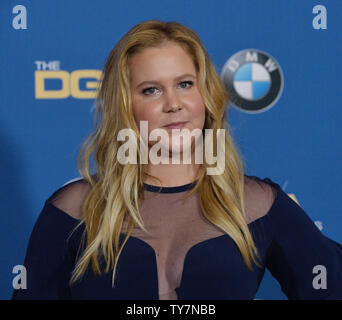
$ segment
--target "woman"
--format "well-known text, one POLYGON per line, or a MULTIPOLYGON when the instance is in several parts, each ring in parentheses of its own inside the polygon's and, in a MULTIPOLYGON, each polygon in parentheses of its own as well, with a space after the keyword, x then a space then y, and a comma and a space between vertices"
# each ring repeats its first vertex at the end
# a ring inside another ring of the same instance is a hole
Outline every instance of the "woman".
POLYGON ((27 272, 27 289, 14 290, 13 299, 253 299, 267 267, 280 284, 288 299, 329 299, 342 298, 342 246, 323 235, 304 211, 272 180, 245 175, 242 162, 230 134, 226 119, 227 93, 198 36, 188 28, 177 23, 151 20, 141 23, 129 30, 111 52, 106 63, 98 96, 94 132, 85 142, 80 152, 78 164, 83 179, 66 185, 55 192, 46 202, 32 232, 25 261, 27 272), (136 163, 119 161, 118 155, 125 142, 118 138, 120 131, 129 128, 143 144, 136 143, 137 159, 144 151, 156 151, 157 157, 167 149, 167 157, 172 157, 174 149, 184 157, 185 150, 193 154, 206 129, 213 132, 213 150, 217 150, 217 158, 224 149, 224 171, 220 174, 207 174, 212 164, 205 159, 199 164, 192 157, 190 163, 136 163), (139 126, 144 120, 148 123, 148 138, 156 128, 165 130, 172 141, 143 139, 139 126), (176 142, 171 128, 199 130, 200 134, 188 141, 176 142), (328 273, 327 282, 317 282, 317 275, 313 271, 323 265, 328 273), (224 143, 220 145, 214 135, 221 129, 225 129, 224 143), (93 153, 97 171, 92 176, 89 166, 90 158, 93 153))

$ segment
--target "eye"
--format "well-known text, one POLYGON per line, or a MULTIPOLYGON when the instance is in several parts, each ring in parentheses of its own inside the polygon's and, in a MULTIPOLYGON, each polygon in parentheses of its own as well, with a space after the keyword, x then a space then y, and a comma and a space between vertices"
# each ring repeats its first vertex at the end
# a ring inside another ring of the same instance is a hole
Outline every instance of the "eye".
POLYGON ((193 81, 184 81, 179 84, 189 84, 192 88, 193 82, 193 81))
MULTIPOLYGON (((156 87, 149 87, 144 89, 143 88, 142 93, 146 95, 146 92, 149 92, 150 90, 157 89, 156 87)), ((149 95, 148 93, 147 95, 149 95)))
MULTIPOLYGON (((149 87, 144 89, 143 88, 142 92, 144 95, 148 95, 153 94, 153 90, 159 88, 153 87, 149 87), (152 89, 152 93, 151 91, 152 89)), ((181 87, 185 89, 190 88, 194 85, 193 81, 184 81, 179 83, 181 85, 190 85, 187 87, 181 87)))

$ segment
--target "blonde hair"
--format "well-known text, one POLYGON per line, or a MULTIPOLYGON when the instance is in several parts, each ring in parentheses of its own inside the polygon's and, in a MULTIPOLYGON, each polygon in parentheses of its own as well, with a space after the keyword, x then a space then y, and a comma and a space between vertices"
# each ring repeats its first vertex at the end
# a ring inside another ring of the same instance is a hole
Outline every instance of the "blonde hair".
MULTIPOLYGON (((85 228, 82 239, 86 242, 86 246, 73 271, 70 284, 80 279, 91 261, 93 271, 97 276, 101 274, 98 260, 100 252, 106 260, 106 273, 113 269, 113 288, 118 258, 136 223, 146 232, 139 210, 143 195, 143 181, 146 176, 144 164, 120 164, 117 159, 117 152, 122 142, 116 140, 119 129, 132 128, 140 139, 140 133, 133 116, 130 89, 129 59, 146 48, 162 46, 167 40, 177 43, 191 56, 199 76, 199 87, 206 110, 204 129, 212 129, 215 137, 217 129, 225 129, 225 169, 222 175, 206 175, 206 169, 211 166, 204 161, 199 172, 199 178, 193 189, 189 191, 188 197, 198 190, 201 208, 206 219, 229 235, 237 245, 248 269, 252 271, 251 260, 258 266, 255 256, 259 255, 245 220, 244 179, 244 170, 242 161, 232 139, 226 117, 228 94, 224 85, 211 62, 205 48, 197 35, 190 29, 176 22, 164 22, 156 20, 149 20, 136 25, 125 34, 113 49, 108 57, 103 71, 97 98, 94 123, 96 128, 83 143, 77 159, 77 164, 80 174, 92 187, 83 205, 83 218, 79 225, 84 224, 85 228), (119 247, 120 236, 126 215, 129 220, 129 228, 121 247, 119 247), (90 159, 93 152, 96 165, 96 175, 92 176, 90 172, 90 159)), ((218 140, 214 139, 214 151, 218 140)), ((138 144, 138 160, 141 151, 138 144)))

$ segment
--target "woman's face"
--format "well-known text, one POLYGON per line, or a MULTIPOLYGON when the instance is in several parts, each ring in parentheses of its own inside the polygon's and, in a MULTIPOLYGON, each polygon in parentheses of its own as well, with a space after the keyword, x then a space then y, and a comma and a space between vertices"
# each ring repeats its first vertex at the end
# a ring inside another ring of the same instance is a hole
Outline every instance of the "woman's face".
MULTIPOLYGON (((203 130, 205 119, 205 107, 200 93, 196 69, 191 57, 177 44, 172 42, 168 42, 160 48, 151 47, 146 49, 132 57, 129 65, 131 77, 130 81, 132 93, 132 105, 134 117, 139 129, 140 127, 140 121, 144 120, 148 122, 148 134, 150 137, 150 132, 155 129, 165 129, 169 136, 170 142, 168 146, 164 146, 170 151, 172 147, 171 138, 172 129, 165 127, 171 123, 178 122, 185 122, 184 126, 179 129, 187 128, 191 131, 195 129, 203 130)), ((189 145, 185 146, 185 143, 180 143, 180 151, 184 151, 189 145)), ((150 146, 157 142, 152 142, 148 142, 150 146)))

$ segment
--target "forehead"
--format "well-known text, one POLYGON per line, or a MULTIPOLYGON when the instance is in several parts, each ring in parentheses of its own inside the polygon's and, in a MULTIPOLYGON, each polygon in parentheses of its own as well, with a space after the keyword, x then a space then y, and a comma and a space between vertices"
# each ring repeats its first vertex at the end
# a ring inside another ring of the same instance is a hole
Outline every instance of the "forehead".
POLYGON ((144 49, 140 52, 132 56, 129 63, 130 72, 132 81, 154 80, 172 77, 176 77, 183 73, 191 73, 196 74, 195 67, 191 56, 179 45, 175 43, 169 42, 160 47, 152 47, 144 49))

